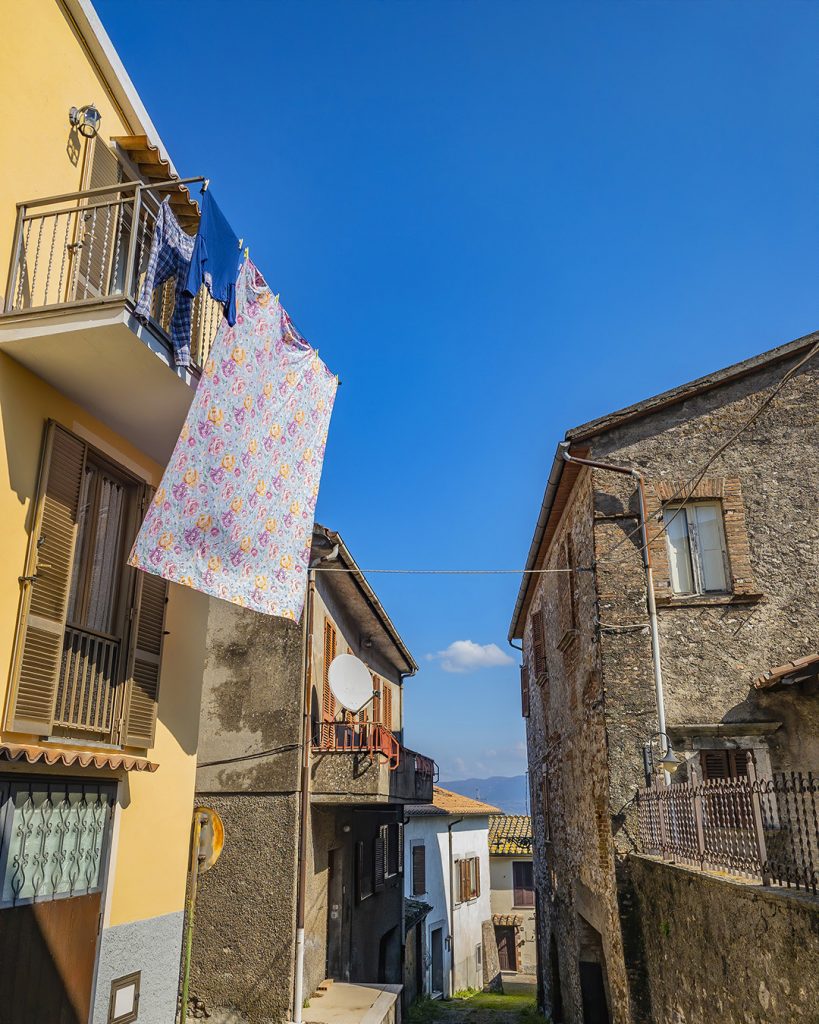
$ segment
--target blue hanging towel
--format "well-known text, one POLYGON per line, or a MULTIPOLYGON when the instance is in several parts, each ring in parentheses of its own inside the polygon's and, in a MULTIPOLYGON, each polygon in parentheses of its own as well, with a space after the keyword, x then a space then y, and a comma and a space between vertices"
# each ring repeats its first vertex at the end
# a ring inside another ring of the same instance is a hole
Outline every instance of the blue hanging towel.
POLYGON ((236 283, 241 263, 239 241, 208 189, 201 195, 202 214, 184 290, 187 295, 195 297, 204 281, 213 299, 222 303, 225 318, 231 327, 236 323, 236 283))

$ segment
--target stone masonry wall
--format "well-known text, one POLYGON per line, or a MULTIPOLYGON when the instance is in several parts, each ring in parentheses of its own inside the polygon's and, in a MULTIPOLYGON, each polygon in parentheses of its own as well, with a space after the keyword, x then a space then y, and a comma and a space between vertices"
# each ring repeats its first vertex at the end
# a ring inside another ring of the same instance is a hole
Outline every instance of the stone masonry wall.
POLYGON ((630 865, 642 933, 653 1024, 814 1024, 819 1018, 819 901, 780 890, 763 889, 635 856, 630 865))
MULTIPOLYGON (((547 952, 554 935, 559 953, 559 971, 565 1022, 572 1024, 583 1022, 579 967, 582 917, 601 934, 608 978, 608 992, 613 1024, 628 1021, 628 992, 618 918, 607 782, 607 740, 604 716, 605 701, 596 633, 597 602, 592 571, 543 574, 532 602, 524 638, 524 650, 530 678, 530 714, 527 731, 535 842, 535 872, 540 918, 540 967, 546 1013, 552 1012, 555 996, 547 952), (533 618, 543 614, 544 650, 548 673, 539 680, 534 658, 533 618), (544 843, 546 802, 552 841, 544 843)), ((593 564, 592 477, 586 470, 578 478, 545 567, 557 569, 589 569, 593 564)))

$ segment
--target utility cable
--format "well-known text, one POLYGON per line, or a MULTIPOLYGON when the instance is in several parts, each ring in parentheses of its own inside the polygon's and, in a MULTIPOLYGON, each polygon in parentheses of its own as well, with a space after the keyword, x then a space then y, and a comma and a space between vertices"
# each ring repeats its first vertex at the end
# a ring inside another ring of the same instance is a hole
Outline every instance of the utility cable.
POLYGON ((197 767, 202 768, 234 763, 263 757, 276 754, 288 752, 299 749, 300 744, 290 744, 279 747, 272 748, 237 756, 203 762, 201 761, 197 762, 197 767))
POLYGON ((344 567, 325 567, 315 566, 315 572, 338 572, 372 574, 436 575, 487 575, 510 574, 518 575, 529 574, 564 573, 592 571, 585 568, 519 569, 404 569, 400 568, 362 569, 356 569, 344 567))

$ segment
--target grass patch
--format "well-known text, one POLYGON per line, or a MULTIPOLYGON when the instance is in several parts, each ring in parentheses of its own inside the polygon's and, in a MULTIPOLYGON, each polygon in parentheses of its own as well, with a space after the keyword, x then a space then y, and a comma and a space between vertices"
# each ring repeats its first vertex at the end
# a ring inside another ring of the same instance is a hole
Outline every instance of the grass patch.
POLYGON ((411 1007, 407 1015, 408 1024, 446 1024, 454 1018, 462 1018, 466 1012, 470 1016, 479 1011, 496 1012, 503 1015, 506 1021, 514 1021, 520 1024, 550 1024, 537 1010, 536 1000, 529 994, 507 994, 469 990, 460 990, 447 1000, 433 1000, 428 997, 422 998, 411 1007))

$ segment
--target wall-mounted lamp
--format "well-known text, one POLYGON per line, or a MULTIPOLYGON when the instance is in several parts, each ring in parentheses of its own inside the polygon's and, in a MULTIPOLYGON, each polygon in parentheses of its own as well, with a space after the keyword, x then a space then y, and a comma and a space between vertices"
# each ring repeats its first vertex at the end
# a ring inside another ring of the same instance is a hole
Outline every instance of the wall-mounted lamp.
POLYGON ((71 124, 76 127, 80 134, 87 138, 92 138, 96 136, 99 130, 101 122, 101 114, 94 104, 88 104, 78 108, 73 106, 69 112, 69 119, 71 124))
POLYGON ((346 834, 350 832, 352 827, 348 824, 344 824, 342 827, 342 832, 346 834))
POLYGON ((643 749, 644 769, 646 781, 646 785, 651 785, 654 775, 655 765, 665 773, 672 774, 679 768, 681 759, 673 749, 670 739, 667 734, 661 732, 653 735, 643 749), (653 744, 655 739, 659 741, 661 747, 659 760, 655 762, 653 744))

